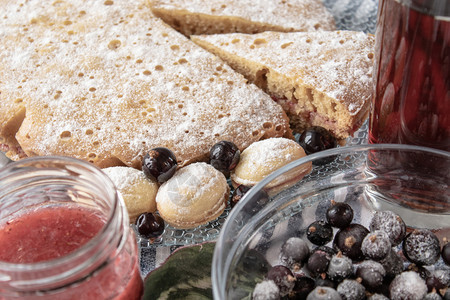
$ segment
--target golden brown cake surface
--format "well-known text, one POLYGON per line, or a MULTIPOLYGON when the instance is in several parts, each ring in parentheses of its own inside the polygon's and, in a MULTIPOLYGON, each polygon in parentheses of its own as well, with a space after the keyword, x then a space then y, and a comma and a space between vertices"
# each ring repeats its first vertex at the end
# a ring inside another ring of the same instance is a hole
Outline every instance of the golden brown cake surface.
POLYGON ((152 7, 152 11, 166 22, 187 36, 195 34, 231 33, 232 32, 255 33, 269 30, 286 32, 297 31, 335 30, 335 21, 333 17, 320 0, 210 0, 206 1, 200 0, 149 0, 152 7))
MULTIPOLYGON (((255 86, 247 83, 243 76, 235 72, 221 60, 199 47, 152 15, 149 6, 140 2, 123 0, 105 1, 31 1, 23 3, 0 0, 0 27, 0 40, 0 143, 4 149, 22 149, 26 155, 66 155, 90 161, 101 167, 124 165, 139 168, 145 152, 157 146, 168 147, 174 152, 181 166, 194 161, 205 159, 211 146, 221 140, 231 140, 241 149, 264 137, 290 135, 288 120, 281 107, 255 86)), ((10 156, 18 158, 16 154, 11 152, 10 156)))
POLYGON ((249 80, 254 82, 271 95, 283 106, 291 120, 294 129, 300 131, 311 125, 323 126, 331 131, 339 138, 345 138, 352 134, 363 122, 367 116, 372 90, 372 78, 374 37, 361 32, 345 31, 322 31, 320 32, 300 32, 290 33, 268 32, 256 34, 224 34, 192 36, 192 40, 227 61, 233 68, 246 76, 249 80))

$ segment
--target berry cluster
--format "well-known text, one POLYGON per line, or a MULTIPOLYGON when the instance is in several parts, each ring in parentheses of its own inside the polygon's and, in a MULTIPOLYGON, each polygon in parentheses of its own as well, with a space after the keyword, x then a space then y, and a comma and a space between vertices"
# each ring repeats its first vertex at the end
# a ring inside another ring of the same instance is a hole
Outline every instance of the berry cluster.
POLYGON ((253 299, 265 300, 278 299, 344 299, 348 300, 377 299, 448 299, 449 294, 450 276, 449 259, 450 243, 445 244, 441 249, 439 240, 432 231, 425 229, 414 229, 408 233, 404 222, 401 217, 391 211, 383 211, 375 212, 368 228, 353 222, 353 209, 346 203, 333 201, 326 213, 326 220, 318 220, 311 223, 306 230, 306 237, 292 237, 285 241, 281 248, 278 264, 270 267, 262 282, 257 284, 252 293, 253 299), (440 259, 443 263, 436 264, 440 259))

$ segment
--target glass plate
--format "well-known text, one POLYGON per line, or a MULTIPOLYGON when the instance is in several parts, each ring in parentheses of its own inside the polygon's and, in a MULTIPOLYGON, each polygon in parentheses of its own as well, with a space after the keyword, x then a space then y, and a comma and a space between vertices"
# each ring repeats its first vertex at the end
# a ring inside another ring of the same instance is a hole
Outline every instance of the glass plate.
MULTIPOLYGON (((378 1, 374 0, 323 0, 324 4, 335 17, 337 28, 340 30, 348 30, 361 31, 374 34, 375 30, 378 1)), ((229 213, 230 209, 228 207, 221 216, 216 220, 193 229, 185 230, 176 229, 170 226, 166 226, 165 232, 162 236, 151 243, 146 239, 138 238, 138 243, 141 248, 153 248, 163 246, 174 246, 195 244, 216 239, 218 237, 220 229, 229 213)), ((346 144, 347 146, 367 143, 367 138, 368 122, 365 122, 361 128, 355 133, 353 137, 349 137, 346 144)))

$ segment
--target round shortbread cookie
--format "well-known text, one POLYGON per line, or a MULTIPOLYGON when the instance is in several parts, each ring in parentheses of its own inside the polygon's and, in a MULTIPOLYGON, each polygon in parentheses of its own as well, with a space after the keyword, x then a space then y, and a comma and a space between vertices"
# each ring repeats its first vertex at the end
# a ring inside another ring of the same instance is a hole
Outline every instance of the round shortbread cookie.
POLYGON ((156 196, 158 189, 158 184, 150 179, 147 178, 143 172, 134 168, 117 166, 118 167, 111 167, 103 169, 103 170, 111 179, 122 196, 124 200, 130 219, 130 223, 134 223, 139 215, 146 212, 156 212, 156 196))
MULTIPOLYGON (((298 143, 293 140, 285 138, 270 138, 265 140, 259 141, 252 144, 241 153, 240 160, 238 164, 231 174, 232 184, 237 187, 239 185, 253 186, 273 172, 289 163, 306 156, 304 149, 298 143)), ((311 170, 311 163, 298 167, 272 181, 266 188, 270 189, 278 187, 287 183, 298 181, 311 170)))
POLYGON ((174 227, 186 229, 193 228, 213 220, 220 216, 224 210, 227 204, 230 188, 224 175, 209 164, 202 162, 197 162, 181 168, 177 170, 173 177, 161 185, 156 196, 157 208, 161 216, 166 222, 174 227))

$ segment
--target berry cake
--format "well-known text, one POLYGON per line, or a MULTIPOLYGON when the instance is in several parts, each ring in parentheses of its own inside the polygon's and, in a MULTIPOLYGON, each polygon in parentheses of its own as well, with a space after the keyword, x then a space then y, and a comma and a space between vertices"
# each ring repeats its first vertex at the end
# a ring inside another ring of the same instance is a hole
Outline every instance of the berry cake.
POLYGON ((181 166, 200 160, 208 160, 210 146, 221 140, 232 141, 242 150, 254 142, 267 137, 292 136, 286 114, 278 104, 256 86, 248 84, 243 76, 235 72, 220 59, 198 46, 153 15, 148 4, 143 1, 33 1, 23 2, 0 0, 0 39, 0 149, 13 159, 39 155, 66 155, 89 161, 100 167, 121 166, 140 168, 143 156, 150 148, 167 147, 174 152, 181 166))
POLYGON ((151 7, 154 14, 179 31, 187 36, 194 34, 207 34, 240 32, 245 33, 256 33, 270 30, 283 32, 300 31, 335 30, 335 21, 332 15, 319 0, 210 0, 206 1, 200 0, 150 0, 151 7))
POLYGON ((289 116, 292 129, 300 133, 307 128, 313 126, 321 126, 332 132, 339 139, 344 139, 351 135, 363 124, 368 114, 372 92, 372 81, 374 36, 362 32, 346 31, 321 31, 319 32, 267 32, 256 34, 225 34, 190 36, 193 41, 222 58, 236 70, 265 91, 281 104, 289 116))

